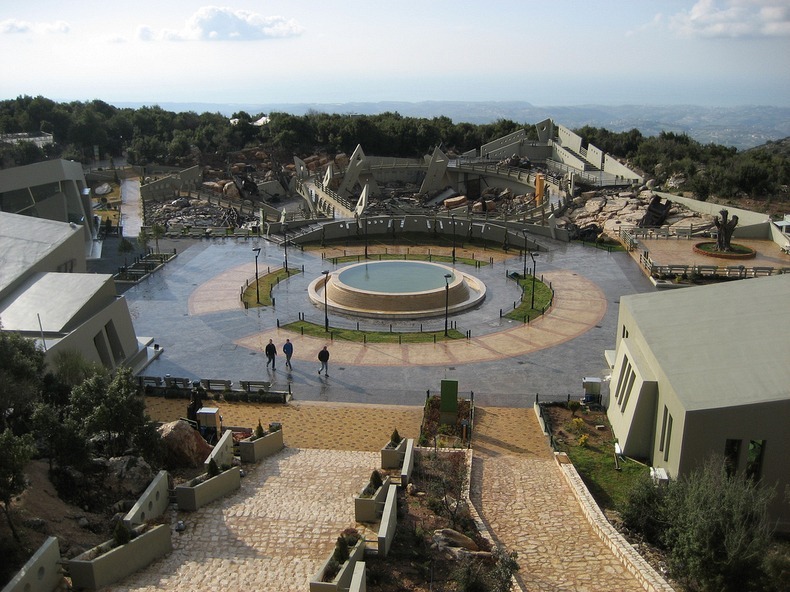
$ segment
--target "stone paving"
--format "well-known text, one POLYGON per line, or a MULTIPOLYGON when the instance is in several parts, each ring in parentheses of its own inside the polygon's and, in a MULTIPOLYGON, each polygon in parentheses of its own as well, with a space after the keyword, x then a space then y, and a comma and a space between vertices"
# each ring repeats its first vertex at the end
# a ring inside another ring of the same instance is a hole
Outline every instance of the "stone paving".
POLYGON ((340 532, 348 526, 357 526, 367 539, 375 538, 375 533, 366 532, 363 525, 355 523, 352 497, 364 487, 373 468, 380 464, 379 453, 287 448, 281 452, 252 467, 235 494, 192 513, 179 513, 178 518, 184 520, 187 528, 183 533, 173 532, 174 551, 142 571, 107 589, 117 592, 129 592, 220 590, 236 591, 246 589, 306 592, 311 578, 329 555, 340 532))
MULTIPOLYGON (((264 422, 283 421, 286 444, 306 447, 287 449, 251 469, 239 492, 194 513, 172 513, 172 520, 184 519, 189 527, 183 534, 174 533, 175 552, 110 589, 119 592, 160 590, 241 589, 259 585, 272 590, 307 590, 307 583, 329 553, 338 532, 353 523, 353 498, 379 463, 378 449, 394 426, 406 437, 416 437, 422 412, 419 407, 309 403, 286 405, 220 404, 226 423, 245 426, 259 418, 264 422), (321 443, 331 450, 308 449, 321 443), (361 446, 366 452, 350 451, 361 446)), ((471 498, 495 539, 518 552, 521 569, 517 579, 523 590, 574 591, 612 590, 619 591, 641 590, 639 584, 592 531, 551 452, 531 408, 477 407, 471 498)), ((183 401, 147 398, 147 410, 155 420, 166 421, 180 416, 183 401)), ((365 538, 376 538, 371 531, 365 538)))

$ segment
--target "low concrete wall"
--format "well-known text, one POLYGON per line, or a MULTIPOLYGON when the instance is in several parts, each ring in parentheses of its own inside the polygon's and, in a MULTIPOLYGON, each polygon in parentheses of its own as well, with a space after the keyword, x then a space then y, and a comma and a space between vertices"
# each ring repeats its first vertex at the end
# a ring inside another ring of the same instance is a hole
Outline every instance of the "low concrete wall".
POLYGON ((365 562, 359 561, 354 566, 352 578, 349 590, 349 592, 366 592, 366 569, 365 562))
POLYGON ((390 483, 390 476, 384 478, 382 485, 375 492, 370 498, 362 498, 362 492, 354 498, 355 518, 356 522, 376 522, 381 514, 381 510, 386 498, 390 483))
POLYGON ((388 489, 382 518, 378 533, 378 552, 381 556, 386 557, 388 553, 395 535, 395 531, 397 526, 397 486, 391 484, 388 489))
POLYGON ((205 460, 204 465, 207 469, 210 461, 213 457, 216 463, 218 468, 227 467, 231 466, 233 459, 233 444, 232 431, 227 429, 222 435, 210 454, 205 460))
POLYGON ((277 430, 254 440, 248 438, 239 442, 239 450, 241 461, 247 463, 255 463, 265 458, 274 454, 284 448, 283 431, 277 430))
POLYGON ((401 487, 405 487, 409 483, 414 464, 414 439, 408 439, 403 463, 401 470, 401 487))
POLYGON ((349 550, 349 558, 341 567, 340 571, 335 577, 332 582, 325 582, 321 581, 331 558, 331 555, 324 563, 316 574, 309 583, 309 588, 310 592, 336 592, 348 590, 352 579, 356 562, 361 560, 364 556, 366 544, 362 538, 353 548, 349 550))
POLYGON ((386 447, 381 449, 381 469, 399 469, 402 465, 406 447, 406 440, 402 439, 398 446, 393 448, 388 448, 386 447))
POLYGON ((131 528, 135 526, 143 523, 147 520, 155 518, 164 513, 169 504, 168 471, 161 470, 156 476, 151 483, 128 513, 124 516, 123 520, 127 527, 131 528))
POLYGON ((73 588, 80 589, 96 590, 118 581, 131 574, 145 567, 158 558, 168 553, 172 550, 170 525, 158 525, 135 538, 126 544, 112 549, 93 559, 87 559, 94 554, 96 549, 100 549, 110 545, 110 541, 86 552, 69 561, 69 571, 71 575, 73 588))
POLYGON ((240 488, 240 467, 233 467, 196 485, 180 485, 175 488, 176 500, 180 510, 194 511, 240 488))
POLYGON ((2 592, 24 592, 33 591, 50 592, 59 587, 63 580, 59 563, 61 559, 58 541, 57 537, 48 537, 46 540, 20 570, 2 590, 2 592))

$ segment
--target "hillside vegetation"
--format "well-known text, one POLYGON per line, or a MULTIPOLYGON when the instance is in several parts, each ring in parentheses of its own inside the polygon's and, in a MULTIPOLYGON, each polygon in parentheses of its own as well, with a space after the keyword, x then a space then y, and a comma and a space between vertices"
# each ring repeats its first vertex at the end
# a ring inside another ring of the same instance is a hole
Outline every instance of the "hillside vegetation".
MULTIPOLYGON (((233 113, 234 125, 221 113, 171 112, 158 107, 118 108, 102 101, 59 103, 43 97, 24 96, 0 102, 0 133, 52 132, 55 144, 42 149, 29 142, 0 145, 0 167, 23 165, 50 158, 63 158, 89 163, 96 147, 102 159, 124 156, 131 165, 161 164, 187 166, 232 160, 233 154, 245 148, 261 147, 283 163, 289 163, 294 155, 305 156, 317 153, 349 153, 360 143, 367 154, 383 156, 420 157, 439 145, 448 154, 459 154, 524 127, 532 138, 536 138, 533 125, 502 119, 490 124, 455 123, 447 117, 422 118, 405 117, 394 111, 375 115, 329 114, 315 111, 299 116, 286 113, 269 113, 266 125, 255 125, 264 114, 233 113)), ((757 207, 774 205, 772 210, 782 209, 790 196, 790 138, 743 151, 717 144, 701 144, 685 134, 664 131, 655 136, 645 136, 637 129, 615 133, 602 128, 585 126, 576 130, 586 141, 623 160, 666 190, 690 193, 698 199, 757 200, 757 207)))

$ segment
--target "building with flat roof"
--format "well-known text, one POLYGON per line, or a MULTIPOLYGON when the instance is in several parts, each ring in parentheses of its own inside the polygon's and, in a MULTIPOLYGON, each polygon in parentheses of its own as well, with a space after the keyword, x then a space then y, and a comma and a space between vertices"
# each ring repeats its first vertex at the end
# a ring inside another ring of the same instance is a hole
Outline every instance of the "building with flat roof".
POLYGON ((790 484, 790 465, 786 453, 790 445, 790 363, 788 340, 790 333, 790 275, 786 274, 673 291, 623 296, 620 302, 616 349, 605 353, 612 372, 608 416, 623 454, 646 459, 654 467, 663 469, 674 479, 699 466, 711 453, 724 456, 733 470, 779 488, 770 510, 780 530, 790 531, 790 504, 784 494, 790 484))
POLYGON ((79 351, 87 361, 99 363, 113 371, 123 364, 139 371, 159 352, 147 347, 153 340, 136 337, 126 300, 117 294, 112 274, 86 274, 83 228, 75 223, 61 222, 22 215, 0 212, 0 322, 4 331, 12 331, 33 339, 45 350, 47 364, 51 365, 56 353, 67 349, 79 351))
POLYGON ((82 228, 84 241, 92 240, 94 232, 90 190, 86 183, 81 163, 61 159, 45 161, 29 165, 0 170, 0 211, 64 222, 71 222, 82 228))

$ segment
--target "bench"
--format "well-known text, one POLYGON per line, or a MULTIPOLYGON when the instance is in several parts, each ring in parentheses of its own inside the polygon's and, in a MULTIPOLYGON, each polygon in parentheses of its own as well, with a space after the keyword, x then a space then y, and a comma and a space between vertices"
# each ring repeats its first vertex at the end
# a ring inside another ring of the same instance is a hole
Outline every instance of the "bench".
POLYGON ((138 383, 140 387, 144 387, 148 386, 159 387, 163 386, 163 380, 161 377, 145 376, 138 376, 138 383))
POLYGON ((735 277, 740 278, 745 276, 745 270, 744 266, 727 266, 726 269, 726 277, 730 278, 731 277, 735 277))
POLYGON ((207 391, 223 391, 231 388, 232 384, 232 380, 216 379, 201 379, 200 382, 201 386, 207 391))
POLYGON ((166 376, 164 380, 165 384, 168 388, 172 388, 172 387, 184 389, 192 389, 192 383, 191 379, 187 378, 181 378, 166 376))
POLYGON ((684 238, 690 239, 692 236, 692 227, 679 227, 675 229, 677 239, 684 238))
POLYGON ((208 227, 207 231, 211 237, 224 237, 228 235, 230 228, 228 227, 208 227))
POLYGON ((260 390, 269 391, 271 386, 271 382, 262 380, 258 381, 252 380, 253 381, 243 380, 238 382, 242 389, 249 393, 252 392, 256 392, 260 390))

